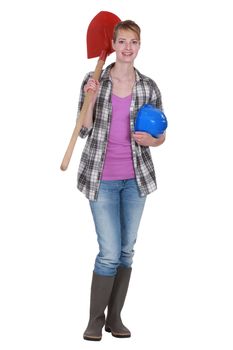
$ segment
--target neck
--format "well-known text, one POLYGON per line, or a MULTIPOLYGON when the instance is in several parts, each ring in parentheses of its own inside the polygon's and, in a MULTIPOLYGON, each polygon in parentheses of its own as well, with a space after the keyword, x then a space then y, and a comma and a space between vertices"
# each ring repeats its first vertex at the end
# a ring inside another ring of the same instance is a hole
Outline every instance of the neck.
POLYGON ((122 81, 127 80, 134 80, 135 78, 135 74, 134 67, 133 65, 123 64, 116 62, 111 70, 111 77, 122 81))

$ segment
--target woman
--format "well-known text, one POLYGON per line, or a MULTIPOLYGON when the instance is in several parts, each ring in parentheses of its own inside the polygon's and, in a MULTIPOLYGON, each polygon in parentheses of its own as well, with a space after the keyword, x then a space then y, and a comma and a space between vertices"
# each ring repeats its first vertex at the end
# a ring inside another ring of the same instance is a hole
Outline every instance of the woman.
POLYGON ((156 83, 151 79, 143 75, 134 68, 134 62, 140 48, 140 27, 130 19, 117 24, 114 31, 112 44, 116 54, 116 61, 103 70, 99 82, 91 78, 91 73, 87 74, 82 84, 79 105, 79 111, 82 106, 85 94, 90 88, 93 93, 92 103, 86 113, 80 135, 88 138, 81 157, 78 174, 78 189, 84 193, 89 200, 95 226, 99 248, 99 252, 96 258, 92 279, 89 322, 84 334, 84 340, 100 340, 102 336, 102 329, 105 324, 105 330, 114 336, 123 338, 131 336, 130 330, 123 325, 120 315, 126 296, 132 268, 132 263, 139 224, 147 195, 156 189, 156 180, 152 161, 149 146, 159 146, 165 141, 165 134, 155 138, 145 132, 134 132, 135 117, 139 108, 147 102, 162 110, 161 95, 156 83), (107 306, 108 310, 106 320, 104 312, 107 306))

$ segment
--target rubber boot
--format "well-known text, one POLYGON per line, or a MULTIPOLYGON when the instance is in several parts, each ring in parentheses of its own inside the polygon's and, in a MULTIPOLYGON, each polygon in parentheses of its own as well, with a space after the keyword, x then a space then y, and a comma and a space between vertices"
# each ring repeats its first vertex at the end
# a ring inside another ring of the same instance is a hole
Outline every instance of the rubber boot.
POLYGON ((108 304, 112 290, 113 285, 115 277, 98 275, 94 271, 93 273, 92 283, 91 287, 90 308, 90 317, 88 325, 84 333, 83 338, 86 340, 90 340, 97 341, 101 340, 102 336, 102 329, 105 323, 105 316, 104 312, 106 307, 108 304))
POLYGON ((130 331, 126 328, 122 322, 120 314, 124 304, 127 292, 131 274, 132 268, 125 268, 119 267, 114 283, 110 299, 108 306, 108 312, 105 327, 106 332, 111 332, 114 337, 122 338, 126 338, 131 336, 130 331))

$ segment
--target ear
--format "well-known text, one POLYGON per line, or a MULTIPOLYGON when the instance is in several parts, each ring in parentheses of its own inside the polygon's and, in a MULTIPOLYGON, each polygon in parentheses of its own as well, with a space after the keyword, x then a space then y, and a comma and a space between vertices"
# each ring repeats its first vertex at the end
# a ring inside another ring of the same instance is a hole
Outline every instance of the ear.
POLYGON ((111 40, 113 50, 115 51, 115 44, 113 40, 111 40))

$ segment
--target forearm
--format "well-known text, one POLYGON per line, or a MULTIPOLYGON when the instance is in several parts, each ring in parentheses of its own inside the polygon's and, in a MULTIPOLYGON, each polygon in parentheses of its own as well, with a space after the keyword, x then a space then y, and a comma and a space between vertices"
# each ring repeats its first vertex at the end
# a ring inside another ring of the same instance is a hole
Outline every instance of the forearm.
POLYGON ((100 84, 98 80, 95 80, 91 78, 89 78, 87 82, 88 83, 84 85, 84 91, 86 94, 84 102, 84 107, 86 102, 86 108, 84 108, 85 112, 84 118, 83 121, 83 127, 90 128, 92 128, 93 124, 93 116, 94 108, 96 101, 98 93, 100 86, 100 84))
POLYGON ((87 110, 83 121, 83 125, 82 126, 87 128, 90 129, 93 125, 93 107, 94 106, 90 105, 87 110))

